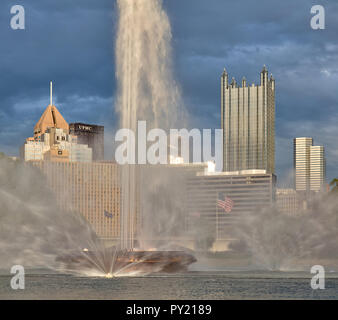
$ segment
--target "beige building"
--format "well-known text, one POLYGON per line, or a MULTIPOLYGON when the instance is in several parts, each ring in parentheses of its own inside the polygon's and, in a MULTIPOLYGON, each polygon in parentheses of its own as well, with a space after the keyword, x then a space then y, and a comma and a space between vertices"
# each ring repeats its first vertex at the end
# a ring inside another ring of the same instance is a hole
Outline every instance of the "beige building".
POLYGON ((244 77, 240 87, 233 77, 229 85, 229 77, 225 68, 221 78, 221 126, 223 130, 223 171, 233 171, 253 169, 258 169, 265 170, 269 173, 274 173, 275 169, 275 81, 271 74, 268 78, 268 72, 265 66, 260 74, 260 85, 253 84, 248 86, 244 77))
POLYGON ((102 238, 111 240, 119 238, 120 232, 120 199, 121 195, 120 178, 120 170, 117 164, 110 162, 80 163, 41 161, 33 161, 32 164, 40 168, 47 178, 47 183, 55 194, 57 201, 61 208, 74 211, 81 213, 92 226, 98 235, 102 238))
POLYGON ((317 192, 325 189, 326 172, 325 153, 323 146, 313 146, 313 138, 307 137, 294 138, 294 170, 295 188, 297 191, 306 192, 314 191, 317 192))
POLYGON ((58 110, 53 104, 52 97, 52 82, 51 85, 51 93, 50 106, 49 104, 34 128, 34 136, 27 138, 24 145, 20 149, 20 156, 25 161, 29 161, 44 160, 64 162, 92 162, 92 148, 90 148, 85 144, 79 144, 77 136, 71 135, 69 133, 69 126, 58 110))
POLYGON ((305 191, 309 190, 310 170, 310 148, 313 144, 313 139, 308 137, 303 137, 299 138, 294 138, 294 166, 295 186, 296 191, 305 191))
POLYGON ((324 191, 325 189, 326 183, 325 178, 326 180, 326 171, 325 154, 324 147, 322 146, 310 146, 310 190, 318 192, 319 191, 324 191))

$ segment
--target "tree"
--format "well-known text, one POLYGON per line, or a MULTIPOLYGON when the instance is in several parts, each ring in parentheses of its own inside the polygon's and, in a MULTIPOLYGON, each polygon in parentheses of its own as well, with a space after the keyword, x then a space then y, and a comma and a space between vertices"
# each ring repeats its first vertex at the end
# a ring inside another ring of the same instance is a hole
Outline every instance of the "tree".
POLYGON ((330 183, 331 188, 332 186, 331 192, 338 192, 338 178, 333 179, 330 183))

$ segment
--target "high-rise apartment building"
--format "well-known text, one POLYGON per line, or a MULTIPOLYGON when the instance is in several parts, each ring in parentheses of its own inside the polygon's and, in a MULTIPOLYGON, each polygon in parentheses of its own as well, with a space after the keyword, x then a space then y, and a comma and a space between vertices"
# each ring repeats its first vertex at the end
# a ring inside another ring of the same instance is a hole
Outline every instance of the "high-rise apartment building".
POLYGON ((80 123, 71 123, 69 126, 69 131, 71 135, 77 136, 79 144, 84 144, 89 146, 93 151, 93 161, 100 161, 104 160, 104 126, 80 123))
POLYGON ((308 192, 311 191, 321 191, 325 186, 326 167, 325 160, 325 154, 323 146, 313 146, 313 139, 309 137, 294 138, 294 169, 295 189, 298 191, 308 192))
POLYGON ((270 79, 265 65, 260 74, 260 85, 253 84, 249 87, 244 77, 240 87, 233 77, 229 85, 229 78, 225 68, 221 78, 221 126, 223 130, 223 171, 233 171, 255 169, 266 170, 267 173, 274 173, 275 169, 275 81, 271 74, 270 79))

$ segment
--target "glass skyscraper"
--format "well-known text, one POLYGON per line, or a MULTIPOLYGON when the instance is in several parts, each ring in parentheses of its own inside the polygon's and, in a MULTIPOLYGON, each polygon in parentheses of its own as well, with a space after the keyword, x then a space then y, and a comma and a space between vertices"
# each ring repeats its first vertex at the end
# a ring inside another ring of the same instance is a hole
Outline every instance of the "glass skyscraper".
POLYGON ((257 169, 264 170, 268 173, 274 173, 275 169, 275 81, 271 74, 270 79, 265 65, 260 74, 260 85, 253 84, 249 87, 244 77, 240 87, 234 78, 229 82, 228 72, 225 69, 221 77, 221 126, 223 130, 223 171, 229 171, 252 170, 257 169))

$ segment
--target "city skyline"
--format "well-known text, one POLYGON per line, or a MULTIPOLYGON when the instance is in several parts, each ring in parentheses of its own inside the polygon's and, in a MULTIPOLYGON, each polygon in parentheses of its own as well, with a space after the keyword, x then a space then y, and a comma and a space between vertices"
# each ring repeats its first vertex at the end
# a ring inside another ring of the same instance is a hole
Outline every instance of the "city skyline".
POLYGON ((232 300, 332 300, 338 298, 338 79, 338 1, 318 4, 303 0, 270 1, 136 0, 73 0, 13 2, 4 0, 0 4, 0 72, 0 181, 0 300, 120 300, 113 317, 134 317, 174 318, 181 316, 218 319, 219 308, 213 301, 232 300))
MULTIPOLYGON (((213 7, 207 10, 204 1, 187 1, 183 3, 179 1, 164 1, 164 5, 172 21, 176 72, 191 119, 192 127, 219 128, 219 73, 226 66, 231 70, 231 74, 238 79, 245 75, 249 84, 256 80, 257 69, 266 64, 278 81, 276 101, 276 172, 279 182, 293 182, 289 176, 292 171, 292 138, 299 136, 312 136, 318 145, 326 145, 328 181, 336 176, 338 164, 337 129, 336 125, 338 98, 335 88, 337 81, 337 62, 334 45, 337 22, 332 17, 338 10, 337 4, 327 3, 328 26, 325 32, 310 30, 310 6, 305 0, 293 5, 293 10, 290 14, 288 2, 275 4, 265 1, 257 5, 249 2, 245 5, 251 9, 242 14, 241 22, 232 18, 242 13, 239 4, 231 3, 226 5, 220 1, 215 1, 213 7), (199 28, 191 29, 194 17, 199 17, 204 12, 199 28), (265 14, 261 14, 263 6, 265 14), (221 31, 226 29, 232 33, 221 31)), ((1 150, 10 155, 18 155, 17 147, 30 133, 31 128, 41 114, 48 99, 46 82, 54 78, 57 94, 55 103, 67 120, 88 123, 99 123, 106 127, 106 158, 112 157, 110 143, 118 119, 114 112, 115 86, 112 41, 114 34, 110 25, 114 22, 116 10, 111 11, 112 3, 106 0, 99 4, 84 1, 81 8, 70 8, 59 4, 62 19, 68 27, 65 33, 53 12, 55 4, 48 5, 38 1, 25 6, 28 15, 26 31, 16 33, 9 29, 1 28, 1 35, 10 51, 18 53, 9 56, 5 51, 0 51, 1 67, 8 76, 2 80, 0 96, 2 108, 1 127, 1 150), (47 34, 54 34, 54 40, 48 48, 42 45, 47 34), (42 28, 37 14, 46 14, 42 22, 46 27, 42 28), (87 9, 95 8, 97 15, 88 14, 87 9), (17 66, 13 74, 7 66, 17 66), (19 53, 21 47, 25 47, 25 56, 19 53), (78 46, 84 49, 79 59, 78 46)), ((7 21, 7 7, 11 5, 8 0, 1 2, 0 21, 7 21)))

